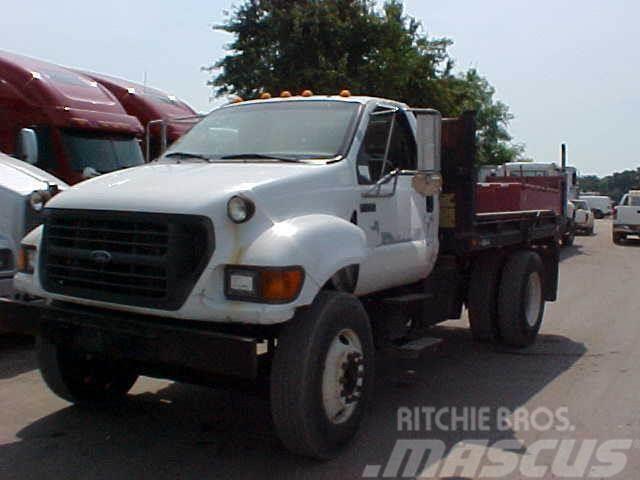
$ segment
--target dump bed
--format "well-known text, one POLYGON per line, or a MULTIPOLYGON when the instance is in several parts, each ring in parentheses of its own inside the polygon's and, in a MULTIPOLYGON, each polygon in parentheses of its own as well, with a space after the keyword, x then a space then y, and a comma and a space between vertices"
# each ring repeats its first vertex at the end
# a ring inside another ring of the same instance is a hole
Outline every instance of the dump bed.
MULTIPOLYGON (((478 190, 485 187, 478 187, 475 160, 476 129, 474 112, 467 112, 460 117, 443 119, 442 130, 442 164, 443 188, 441 199, 440 222, 441 253, 468 254, 490 248, 557 242, 559 238, 562 215, 556 206, 560 204, 556 192, 545 200, 538 199, 533 202, 521 198, 511 201, 512 209, 501 207, 496 187, 488 187, 485 193, 480 193, 481 202, 478 201, 478 190)), ((529 187, 509 187, 520 194, 529 187)), ((539 185, 540 188, 546 189, 551 187, 539 185)))

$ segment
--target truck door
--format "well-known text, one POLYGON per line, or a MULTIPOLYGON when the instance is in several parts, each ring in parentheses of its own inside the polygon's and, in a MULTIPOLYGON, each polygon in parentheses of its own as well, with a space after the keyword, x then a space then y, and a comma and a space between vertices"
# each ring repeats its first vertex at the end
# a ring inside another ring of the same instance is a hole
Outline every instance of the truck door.
POLYGON ((357 292, 364 293, 413 282, 425 277, 431 268, 432 249, 437 249, 437 229, 434 223, 434 199, 423 196, 414 189, 412 184, 417 168, 417 146, 410 120, 404 111, 380 105, 371 115, 357 159, 357 169, 360 195, 359 224, 367 236, 369 245, 372 249, 370 257, 361 267, 357 292), (406 172, 390 176, 388 182, 376 183, 398 170, 406 172))

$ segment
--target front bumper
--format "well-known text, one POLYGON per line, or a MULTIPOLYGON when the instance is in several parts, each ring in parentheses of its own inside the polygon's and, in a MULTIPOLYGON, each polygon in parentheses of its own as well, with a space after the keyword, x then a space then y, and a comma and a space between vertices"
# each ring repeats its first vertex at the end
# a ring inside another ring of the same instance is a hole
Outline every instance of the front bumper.
POLYGON ((218 376, 251 380, 256 378, 258 369, 257 338, 230 330, 203 327, 202 322, 184 321, 174 321, 166 318, 111 311, 55 302, 39 308, 39 333, 51 339, 55 344, 97 356, 134 362, 143 374, 178 380, 197 381, 218 376))
POLYGON ((9 298, 0 298, 0 332, 5 333, 9 332, 14 333, 33 335, 38 331, 40 320, 41 309, 44 304, 44 300, 22 301, 16 300, 9 298))
POLYGON ((640 225, 632 225, 618 224, 614 224, 613 227, 613 231, 617 233, 624 233, 634 235, 640 235, 640 225))

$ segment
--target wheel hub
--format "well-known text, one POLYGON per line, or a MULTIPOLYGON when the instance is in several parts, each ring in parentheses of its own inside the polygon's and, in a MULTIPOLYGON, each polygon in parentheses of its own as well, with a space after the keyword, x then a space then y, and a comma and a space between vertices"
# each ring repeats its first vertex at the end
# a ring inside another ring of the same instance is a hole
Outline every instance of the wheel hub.
POLYGON ((351 329, 344 329, 337 334, 331 342, 325 357, 321 388, 322 402, 326 416, 334 424, 344 423, 349 419, 355 410, 362 395, 365 372, 365 365, 362 344, 357 334, 351 329))
POLYGON ((340 380, 340 384, 343 386, 340 394, 345 403, 354 403, 361 395, 364 373, 364 367, 362 355, 356 352, 352 352, 347 355, 346 363, 345 361, 342 365, 343 374, 340 380))

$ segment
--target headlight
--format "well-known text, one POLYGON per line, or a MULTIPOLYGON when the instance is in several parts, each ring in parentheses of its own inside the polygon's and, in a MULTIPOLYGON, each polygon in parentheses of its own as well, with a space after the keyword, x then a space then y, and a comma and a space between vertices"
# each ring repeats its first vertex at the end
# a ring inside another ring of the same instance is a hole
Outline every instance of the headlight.
POLYGON ((228 299, 268 303, 288 303, 294 300, 300 293, 304 280, 304 270, 300 266, 280 267, 227 266, 225 270, 225 294, 228 299))
POLYGON ((29 245, 22 245, 19 251, 17 265, 17 270, 22 273, 33 274, 35 270, 36 265, 36 247, 29 245))
POLYGON ((242 223, 248 221, 253 215, 255 211, 255 204, 250 200, 241 196, 234 196, 228 201, 227 208, 227 212, 230 219, 235 223, 242 223))

